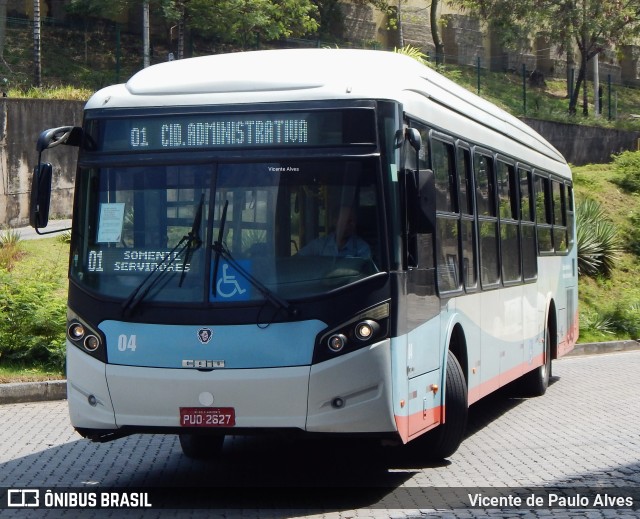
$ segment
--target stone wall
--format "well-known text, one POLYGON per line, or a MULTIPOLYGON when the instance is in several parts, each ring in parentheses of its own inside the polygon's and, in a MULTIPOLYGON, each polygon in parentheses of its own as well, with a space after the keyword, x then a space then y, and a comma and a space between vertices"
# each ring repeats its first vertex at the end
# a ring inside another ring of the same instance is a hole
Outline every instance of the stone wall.
POLYGON ((378 33, 378 27, 374 17, 374 10, 370 5, 350 3, 341 3, 340 8, 343 14, 343 18, 344 32, 343 37, 350 42, 372 42, 376 40, 378 33))
MULTIPOLYGON (((28 224, 29 196, 32 173, 37 163, 36 141, 41 131, 50 128, 69 125, 81 125, 84 102, 2 98, 0 102, 0 227, 5 226, 16 227, 28 224)), ((53 184, 55 195, 52 199, 51 216, 70 217, 72 210, 72 200, 77 154, 77 148, 60 146, 43 153, 43 161, 50 162, 54 165, 53 184)))
POLYGON ((479 56, 481 64, 486 60, 485 52, 483 42, 484 35, 481 29, 479 20, 471 17, 457 14, 451 14, 443 16, 444 22, 442 29, 442 37, 448 62, 455 63, 461 65, 476 66, 479 56))

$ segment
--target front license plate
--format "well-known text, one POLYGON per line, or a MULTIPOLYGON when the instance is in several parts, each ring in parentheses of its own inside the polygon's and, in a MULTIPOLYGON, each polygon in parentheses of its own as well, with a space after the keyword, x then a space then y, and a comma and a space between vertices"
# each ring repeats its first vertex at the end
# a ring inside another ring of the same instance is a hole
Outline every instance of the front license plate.
POLYGON ((195 408, 190 407, 186 408, 180 408, 180 426, 185 427, 230 427, 235 426, 235 409, 228 407, 204 408, 195 408))

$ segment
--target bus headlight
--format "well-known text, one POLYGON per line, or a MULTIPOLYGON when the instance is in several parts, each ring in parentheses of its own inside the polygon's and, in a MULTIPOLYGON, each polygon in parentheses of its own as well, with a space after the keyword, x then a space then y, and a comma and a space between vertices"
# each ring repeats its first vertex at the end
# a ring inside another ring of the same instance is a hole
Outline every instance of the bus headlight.
POLYGON ((357 350, 371 345, 388 337, 389 331, 389 303, 385 302, 358 313, 348 320, 319 334, 316 339, 313 362, 316 363, 331 359, 341 355, 348 354, 357 350))
POLYGON ((380 325, 376 321, 370 320, 364 320, 356 325, 354 330, 354 334, 357 339, 361 341, 367 341, 374 337, 378 333, 380 329, 380 325))
POLYGON ((74 322, 69 326, 68 331, 69 338, 74 341, 78 341, 82 340, 85 336, 86 332, 85 328, 82 324, 78 322, 74 322))
POLYGON ((107 361, 106 349, 104 335, 89 325, 72 311, 68 310, 67 338, 72 344, 91 356, 103 362, 107 361))

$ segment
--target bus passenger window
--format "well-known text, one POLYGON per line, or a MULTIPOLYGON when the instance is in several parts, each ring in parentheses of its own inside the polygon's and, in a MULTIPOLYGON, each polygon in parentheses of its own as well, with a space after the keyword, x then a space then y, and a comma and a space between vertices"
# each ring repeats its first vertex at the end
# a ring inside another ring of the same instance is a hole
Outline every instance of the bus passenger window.
POLYGON ((554 248, 556 253, 563 253, 567 251, 567 242, 565 202, 565 186, 557 181, 552 181, 553 209, 553 223, 554 227, 553 231, 554 243, 554 248))
POLYGON ((569 248, 573 247, 574 241, 575 217, 573 203, 573 191, 571 186, 567 186, 567 195, 566 212, 568 244, 569 248))
POLYGON ((536 279, 537 275, 537 257, 534 208, 532 189, 532 175, 531 171, 519 168, 518 173, 520 188, 520 213, 521 237, 523 265, 523 276, 525 281, 531 281, 536 279))
POLYGON ((434 139, 432 142, 432 167, 435 176, 436 198, 436 210, 450 213, 457 212, 454 193, 455 193, 454 174, 454 164, 453 145, 434 139))
POLYGON ((497 166, 498 201, 501 224, 500 228, 501 238, 501 254, 502 276, 505 283, 512 283, 521 281, 519 226, 517 221, 518 215, 518 201, 516 175, 515 167, 498 160, 497 166))
POLYGON ((492 159, 480 154, 475 154, 474 169, 476 180, 476 196, 477 210, 479 215, 488 216, 496 216, 494 188, 493 182, 492 159))
POLYGON ((553 252, 552 225, 551 211, 552 212, 551 198, 549 186, 549 179, 535 174, 535 186, 536 216, 538 243, 538 248, 540 253, 553 252))
POLYGON ((476 184, 476 200, 478 219, 479 245, 480 255, 481 281, 483 288, 495 288, 500 280, 500 272, 498 236, 498 222, 496 210, 494 189, 495 185, 493 165, 493 160, 484 154, 476 153, 474 157, 474 169, 476 184))
POLYGON ((463 269, 463 275, 464 287, 469 291, 477 288, 476 245, 476 228, 474 219, 473 188, 471 169, 471 155, 468 149, 459 147, 457 151, 457 170, 459 190, 459 198, 461 218, 461 238, 463 269))
POLYGON ((432 165, 435 177, 437 234, 437 274, 438 288, 440 292, 449 292, 458 290, 462 280, 460 274, 459 216, 457 212, 457 185, 455 179, 455 158, 453 144, 436 139, 432 139, 432 165))

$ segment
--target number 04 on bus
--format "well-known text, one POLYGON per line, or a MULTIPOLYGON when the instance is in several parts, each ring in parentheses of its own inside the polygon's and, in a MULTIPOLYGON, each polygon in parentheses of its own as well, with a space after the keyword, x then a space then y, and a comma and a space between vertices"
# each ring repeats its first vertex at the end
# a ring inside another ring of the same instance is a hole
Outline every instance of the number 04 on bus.
POLYGON ((82 436, 103 442, 134 433, 176 433, 187 457, 214 457, 223 447, 225 435, 277 432, 359 435, 416 444, 425 458, 451 457, 463 439, 469 405, 512 381, 527 395, 542 395, 548 387, 552 361, 573 349, 577 336, 577 276, 573 195, 570 167, 559 153, 528 126, 407 56, 379 51, 313 49, 246 52, 173 61, 149 67, 122 84, 99 90, 86 104, 82 127, 64 126, 42 132, 37 144, 39 157, 33 180, 30 221, 38 230, 47 226, 53 167, 41 160, 43 151, 59 144, 78 146, 69 273, 67 357, 68 399, 72 424, 82 436))

